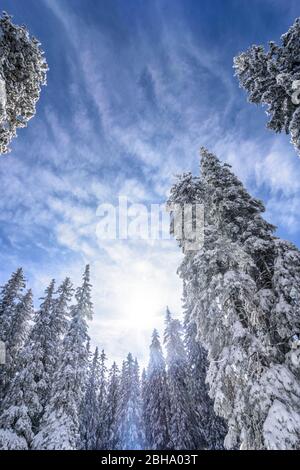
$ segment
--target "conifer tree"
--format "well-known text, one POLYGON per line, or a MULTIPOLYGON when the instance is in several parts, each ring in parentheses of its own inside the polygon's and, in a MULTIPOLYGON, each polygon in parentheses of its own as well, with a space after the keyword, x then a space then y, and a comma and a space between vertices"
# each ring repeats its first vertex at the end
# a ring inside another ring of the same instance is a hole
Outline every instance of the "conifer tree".
MULTIPOLYGON (((47 354, 47 344, 50 339, 50 334, 49 325, 52 306, 54 286, 54 279, 45 292, 45 296, 39 310, 35 313, 35 320, 25 345, 19 357, 18 364, 18 368, 14 377, 9 386, 3 402, 3 412, 0 417, 0 424, 2 431, 0 434, 0 448, 4 448, 12 449, 16 446, 21 449, 25 449, 30 448, 33 437, 38 428, 41 415, 45 405, 45 401, 49 384, 49 377, 45 366, 47 354)), ((28 304, 27 309, 31 311, 31 293, 28 297, 28 304)))
POLYGON ((99 415, 98 398, 100 386, 100 379, 101 373, 100 371, 101 365, 100 365, 98 348, 96 348, 93 357, 92 362, 90 365, 87 380, 84 396, 80 409, 80 435, 78 447, 85 450, 93 450, 97 449, 97 432, 99 424, 99 415))
MULTIPOLYGON (((184 449, 195 450, 199 444, 199 433, 197 419, 189 389, 189 370, 187 357, 182 338, 182 328, 179 320, 173 319, 169 310, 167 308, 166 321, 166 326, 164 339, 167 353, 167 373, 169 389, 170 403, 170 421, 169 428, 170 440, 174 449, 180 450, 184 449)), ((202 447, 205 442, 201 442, 202 447)))
MULTIPOLYGON (((35 356, 35 364, 34 362, 35 372, 34 376, 37 386, 38 399, 40 402, 43 409, 44 409, 48 396, 48 392, 52 382, 53 376, 52 377, 53 366, 58 352, 55 348, 53 342, 53 331, 55 327, 53 323, 53 310, 54 298, 55 280, 52 280, 45 292, 45 296, 42 300, 39 310, 36 315, 36 320, 31 332, 30 341, 30 346, 35 356)), ((39 425, 35 422, 35 429, 39 425)))
POLYGON ((128 353, 127 360, 123 362, 120 392, 120 397, 118 413, 118 420, 116 436, 117 442, 117 449, 126 450, 136 450, 143 449, 144 439, 142 424, 142 408, 140 388, 138 365, 134 360, 131 353, 128 353))
POLYGON ((41 406, 37 399, 37 387, 32 370, 28 365, 33 358, 29 348, 24 348, 21 354, 17 365, 17 369, 13 379, 10 383, 6 394, 1 404, 0 425, 0 450, 28 450, 34 436, 33 423, 33 417, 38 416, 41 411, 41 406))
POLYGON ((114 362, 110 370, 109 375, 108 387, 106 408, 107 424, 107 434, 106 449, 113 450, 117 448, 117 429, 118 413, 120 397, 120 376, 118 367, 116 363, 114 362))
POLYGON ((300 33, 300 19, 298 18, 285 34, 281 36, 281 45, 270 42, 269 51, 265 51, 263 46, 254 45, 244 52, 235 57, 234 62, 235 71, 241 85, 248 93, 248 100, 252 103, 266 105, 270 120, 266 126, 277 133, 284 132, 291 135, 291 140, 298 154, 300 154, 300 109, 299 105, 300 83, 299 39, 300 33))
POLYGON ((22 269, 20 268, 13 274, 10 279, 5 285, 1 287, 0 298, 0 339, 5 345, 6 360, 4 364, 0 366, 0 404, 6 392, 9 383, 12 379, 17 365, 17 357, 24 343, 28 332, 29 320, 32 314, 32 294, 30 290, 24 296, 23 291, 25 287, 25 281, 22 269))
POLYGON ((169 428, 170 424, 170 401, 169 390, 167 381, 166 366, 157 330, 154 330, 150 347, 150 357, 147 372, 147 377, 145 381, 143 397, 144 401, 144 408, 146 431, 146 441, 150 449, 161 450, 171 448, 169 428))
POLYGON ((107 442, 107 432, 108 434, 107 425, 107 402, 106 404, 107 396, 107 377, 106 356, 104 350, 102 350, 100 358, 99 377, 99 382, 98 405, 98 416, 97 439, 97 448, 101 450, 105 449, 107 442))
POLYGON ((11 324, 13 320, 15 311, 16 309, 16 305, 21 298, 22 293, 25 287, 25 281, 23 271, 20 267, 11 277, 7 283, 3 286, 1 286, 0 297, 0 329, 1 341, 6 342, 8 336, 12 334, 11 324))
MULTIPOLYGON (((197 326, 197 337, 208 352, 209 369, 207 377, 216 412, 226 420, 229 429, 224 443, 227 448, 258 449, 293 449, 299 447, 300 400, 299 366, 299 328, 298 315, 300 300, 300 253, 294 245, 274 237, 274 227, 262 219, 263 203, 250 196, 242 184, 233 174, 229 165, 223 164, 213 155, 202 149, 201 178, 194 179, 191 191, 195 202, 205 204, 205 233, 204 244, 199 250, 187 252, 178 272, 185 281, 186 296, 189 300, 189 307, 197 326)), ((173 188, 170 200, 182 204, 185 180, 181 178, 173 188)))
POLYGON ((20 359, 20 355, 22 354, 22 349, 27 339, 30 328, 30 321, 32 318, 34 313, 33 304, 33 298, 32 291, 29 289, 21 298, 19 302, 16 306, 16 310, 12 319, 11 328, 11 332, 7 339, 6 361, 4 369, 7 384, 13 379, 14 375, 18 368, 18 363, 20 359))
POLYGON ((15 136, 18 128, 27 126, 27 122, 35 115, 36 105, 40 95, 41 86, 46 85, 46 75, 48 68, 46 61, 43 56, 43 52, 40 48, 40 44, 35 38, 30 36, 28 31, 25 26, 20 26, 14 25, 11 20, 13 18, 4 12, 0 18, 0 153, 6 153, 10 150, 9 145, 11 141, 15 136))
POLYGON ((60 357, 60 361, 59 366, 54 376, 50 399, 45 411, 40 427, 40 431, 35 437, 33 444, 33 448, 38 449, 55 449, 60 450, 75 449, 78 443, 79 435, 79 418, 80 406, 84 397, 85 387, 87 381, 88 361, 88 352, 87 347, 88 337, 86 320, 92 318, 92 308, 89 266, 86 266, 81 287, 77 288, 75 296, 76 302, 71 308, 71 321, 66 335, 63 341, 62 353, 60 357))
POLYGON ((184 324, 185 340, 189 369, 189 391, 192 397, 194 410, 197 415, 198 438, 197 449, 203 447, 210 450, 223 449, 224 440, 227 430, 224 420, 215 414, 213 407, 213 402, 208 393, 208 387, 206 383, 206 378, 208 366, 207 353, 199 341, 197 341, 197 330, 196 323, 190 319, 190 312, 188 306, 187 298, 185 304, 185 320, 184 324))
POLYGON ((74 290, 72 283, 69 277, 66 277, 55 293, 56 297, 53 302, 52 313, 52 322, 56 324, 53 332, 54 337, 53 340, 53 347, 59 349, 59 345, 60 341, 65 335, 67 331, 70 317, 70 302, 72 298, 74 290))
POLYGON ((32 293, 29 289, 17 306, 17 311, 15 312, 12 331, 14 334, 9 342, 10 346, 8 354, 6 354, 6 363, 3 367, 3 373, 6 380, 6 386, 0 408, 0 449, 7 450, 28 449, 28 444, 32 438, 32 424, 24 396, 32 398, 31 393, 32 388, 31 386, 33 379, 30 373, 26 368, 27 362, 22 350, 22 345, 27 326, 26 322, 30 319, 33 313, 32 293))
POLYGON ((141 390, 142 412, 142 418, 144 433, 144 448, 146 449, 150 449, 150 444, 148 439, 151 433, 150 422, 148 411, 149 410, 148 401, 147 394, 148 396, 147 377, 147 373, 145 368, 144 367, 142 372, 141 379, 141 390))
POLYGON ((59 287, 55 293, 56 297, 51 298, 49 306, 49 310, 46 330, 45 331, 45 335, 44 354, 45 358, 44 363, 46 387, 44 402, 44 406, 48 401, 51 394, 51 389, 54 375, 58 368, 58 364, 62 349, 62 342, 68 326, 69 317, 70 315, 69 306, 73 293, 73 288, 70 279, 67 277, 59 287))

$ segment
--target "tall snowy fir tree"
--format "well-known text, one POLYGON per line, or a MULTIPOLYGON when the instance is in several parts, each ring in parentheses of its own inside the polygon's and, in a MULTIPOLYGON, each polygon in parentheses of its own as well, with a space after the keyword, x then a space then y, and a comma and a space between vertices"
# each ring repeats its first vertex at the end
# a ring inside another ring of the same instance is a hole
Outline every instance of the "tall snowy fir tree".
POLYGON ((18 128, 26 127, 29 120, 35 115, 36 105, 40 95, 41 87, 46 84, 46 75, 48 67, 39 43, 35 38, 30 36, 28 31, 25 26, 18 26, 12 23, 12 17, 4 12, 0 18, 0 153, 6 153, 10 150, 9 145, 11 141, 16 135, 18 128))
POLYGON ((227 448, 256 449, 299 449, 300 426, 299 339, 298 315, 300 300, 300 252, 294 245, 274 237, 274 227, 262 219, 263 204, 250 196, 241 183, 232 173, 229 165, 223 164, 212 154, 202 148, 201 178, 196 178, 188 189, 184 177, 172 188, 170 202, 184 203, 184 193, 190 192, 190 199, 205 206, 205 231, 204 244, 199 250, 186 252, 179 272, 185 283, 186 294, 193 317, 197 325, 197 337, 208 352, 208 381, 216 412, 226 419, 229 429, 224 443, 227 448))
POLYGON ((123 362, 120 391, 120 397, 118 411, 118 418, 116 435, 117 449, 126 450, 136 450, 143 449, 144 443, 144 437, 142 415, 142 410, 141 393, 139 379, 139 373, 137 363, 133 358, 131 353, 129 353, 126 361, 123 362))
POLYGON ((17 365, 17 356, 24 343, 28 329, 28 321, 32 313, 32 296, 31 291, 24 295, 23 292, 25 288, 25 280, 23 272, 20 267, 11 277, 7 283, 1 287, 0 300, 0 340, 5 344, 6 354, 6 359, 5 364, 0 367, 0 404, 3 399, 9 383, 13 377, 15 369, 17 365))
MULTIPOLYGON (((44 367, 45 373, 44 375, 46 384, 45 396, 43 406, 43 413, 45 410, 45 404, 47 404, 50 398, 52 385, 54 376, 59 366, 59 362, 62 350, 63 339, 67 331, 70 314, 70 303, 73 293, 73 286, 68 276, 59 287, 55 293, 55 297, 51 298, 49 309, 49 313, 47 317, 47 324, 45 330, 45 343, 44 347, 45 353, 44 367)), ((42 420, 43 415, 41 417, 42 420)))
POLYGON ((201 343, 197 340, 197 327, 195 322, 191 318, 191 313, 189 309, 188 299, 186 297, 184 306, 185 313, 184 326, 185 340, 189 369, 189 389, 190 393, 193 398, 193 405, 197 418, 199 433, 199 440, 197 448, 203 446, 207 449, 213 450, 218 449, 223 449, 224 439, 227 432, 226 424, 223 419, 216 415, 213 408, 213 400, 209 397, 208 388, 206 381, 207 371, 208 367, 207 354, 201 343))
MULTIPOLYGON (((50 340, 51 334, 49 327, 53 299, 54 281, 52 281, 47 289, 39 310, 35 313, 35 320, 25 345, 19 357, 17 369, 16 373, 8 388, 8 390, 3 401, 3 412, 0 417, 0 448, 6 448, 13 449, 16 445, 18 449, 25 449, 30 448, 33 436, 38 429, 39 423, 46 401, 47 394, 50 383, 50 378, 47 373, 46 363, 49 359, 47 355, 48 351, 47 347, 50 340)), ((31 294, 27 300, 31 304, 31 294)), ((27 308, 31 308, 30 304, 27 308)))
POLYGON ((170 415, 169 430, 170 440, 174 449, 184 449, 191 450, 204 447, 204 443, 201 439, 197 418, 193 403, 193 398, 190 393, 189 384, 190 378, 188 361, 182 337, 182 328, 179 320, 173 319, 169 310, 167 308, 166 319, 166 325, 164 338, 167 354, 167 373, 170 401, 170 415))
MULTIPOLYGON (((35 361, 30 365, 34 368, 34 377, 37 387, 37 398, 43 410, 48 398, 48 392, 52 382, 52 377, 51 373, 53 369, 52 365, 55 361, 57 350, 53 348, 53 331, 56 326, 53 320, 53 314, 54 292, 55 282, 53 279, 45 291, 45 297, 41 299, 42 301, 40 308, 36 314, 36 319, 30 334, 30 342, 29 347, 32 351, 31 354, 35 361)), ((39 419, 36 419, 34 423, 34 428, 37 429, 39 419)))
POLYGON ((150 347, 150 357, 145 381, 143 394, 146 435, 146 442, 150 449, 159 450, 173 448, 170 439, 169 427, 170 415, 170 401, 169 390, 167 381, 166 366, 157 330, 154 330, 150 347))
POLYGON ((106 408, 107 435, 107 440, 106 445, 107 449, 112 450, 117 448, 117 432, 118 410, 119 403, 120 397, 120 376, 119 369, 116 363, 114 362, 109 372, 108 386, 106 408))
POLYGON ((6 352, 6 363, 0 366, 0 376, 4 378, 2 382, 6 384, 6 388, 2 389, 3 394, 0 403, 0 449, 4 450, 27 449, 32 436, 31 428, 32 424, 28 414, 28 410, 26 405, 25 394, 31 398, 30 393, 31 377, 27 369, 23 370, 23 366, 27 367, 27 361, 23 354, 22 347, 28 327, 26 323, 33 315, 33 309, 32 294, 30 289, 18 304, 17 309, 13 317, 13 324, 11 341, 8 341, 9 347, 6 352), (27 383, 30 386, 27 392, 27 383))
POLYGON ((98 415, 97 438, 97 449, 105 449, 107 445, 108 434, 107 423, 107 409, 106 405, 107 395, 107 372, 106 361, 107 359, 104 350, 102 350, 100 358, 99 376, 99 380, 98 407, 98 415))
POLYGON ((59 366, 54 376, 51 391, 51 396, 41 423, 39 433, 34 437, 33 448, 38 449, 55 449, 59 450, 76 449, 79 437, 79 416, 80 408, 84 395, 88 369, 88 354, 87 343, 89 338, 87 331, 87 320, 91 319, 93 308, 91 298, 91 290, 89 266, 86 266, 81 287, 77 288, 75 295, 76 302, 71 308, 71 321, 63 343, 59 366))
POLYGON ((25 280, 22 268, 20 268, 12 274, 8 282, 3 286, 1 286, 0 299, 0 330, 1 340, 5 342, 7 341, 7 337, 12 333, 11 325, 13 320, 17 304, 20 300, 22 296, 23 291, 25 287, 25 280))
POLYGON ((66 277, 65 279, 55 292, 56 296, 53 302, 52 313, 52 322, 55 323, 55 330, 53 331, 54 337, 53 343, 54 347, 59 349, 59 345, 60 341, 65 335, 68 327, 70 316, 70 304, 74 291, 72 283, 69 277, 66 277))
POLYGON ((150 449, 150 445, 148 439, 151 433, 149 418, 148 412, 149 408, 147 404, 148 399, 147 397, 148 393, 147 386, 147 373, 145 368, 144 367, 141 376, 141 389, 142 411, 142 419, 144 431, 144 445, 145 449, 150 449))
POLYGON ((34 312, 33 305, 33 295, 31 290, 29 289, 21 298, 17 305, 12 319, 11 330, 6 342, 7 347, 6 354, 6 361, 4 370, 7 379, 11 380, 13 378, 15 369, 16 369, 20 354, 28 336, 30 328, 30 321, 33 317, 34 312))
POLYGON ((80 406, 79 420, 80 424, 79 428, 80 432, 78 444, 78 448, 85 450, 93 450, 97 449, 97 434, 100 418, 98 399, 100 386, 101 368, 98 349, 96 347, 89 369, 84 397, 80 406))
POLYGON ((271 117, 267 127, 278 133, 283 132, 291 135, 291 140, 298 154, 300 155, 300 124, 299 89, 300 72, 299 51, 300 19, 298 18, 286 33, 281 36, 281 45, 279 46, 270 41, 270 51, 265 51, 264 47, 255 45, 239 55, 234 60, 234 67, 241 86, 248 92, 248 100, 252 103, 266 105, 268 113, 271 117))
POLYGON ((140 367, 137 358, 135 358, 134 363, 134 368, 133 381, 134 387, 136 391, 136 414, 137 418, 136 421, 140 423, 139 428, 139 433, 141 445, 141 449, 145 449, 145 424, 143 414, 142 390, 140 367))

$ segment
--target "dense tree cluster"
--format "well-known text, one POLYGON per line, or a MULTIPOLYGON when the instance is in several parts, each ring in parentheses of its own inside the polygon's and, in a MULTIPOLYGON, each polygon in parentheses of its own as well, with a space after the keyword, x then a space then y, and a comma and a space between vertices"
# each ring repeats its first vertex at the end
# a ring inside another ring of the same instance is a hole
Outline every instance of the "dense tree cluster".
POLYGON ((5 343, 7 360, 5 364, 0 366, 0 449, 58 449, 62 450, 73 449, 95 450, 100 449, 178 449, 221 448, 226 428, 210 425, 217 422, 205 384, 206 358, 202 350, 195 347, 188 328, 183 335, 180 322, 172 318, 168 309, 166 317, 165 342, 167 354, 165 360, 158 332, 154 330, 150 350, 149 365, 141 376, 137 360, 129 353, 120 370, 115 362, 108 371, 106 353, 97 349, 91 354, 87 322, 92 317, 93 307, 91 299, 90 273, 88 265, 84 272, 82 285, 74 291, 69 277, 56 289, 54 279, 47 288, 38 310, 34 311, 31 291, 26 291, 23 271, 19 268, 1 289, 0 298, 0 340, 5 343), (194 361, 201 365, 201 372, 199 376, 194 361), (195 388, 199 383, 200 389, 195 393, 195 388), (193 350, 188 347, 193 343, 193 350))

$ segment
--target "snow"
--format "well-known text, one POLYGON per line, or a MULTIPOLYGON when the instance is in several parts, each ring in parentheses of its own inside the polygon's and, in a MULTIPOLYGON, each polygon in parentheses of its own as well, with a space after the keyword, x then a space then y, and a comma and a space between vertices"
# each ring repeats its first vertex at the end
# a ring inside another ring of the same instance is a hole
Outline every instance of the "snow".
POLYGON ((298 449, 298 435, 300 424, 300 413, 291 413, 287 406, 283 402, 276 398, 270 408, 266 419, 263 428, 266 447, 271 450, 279 450, 298 449))
POLYGON ((19 127, 25 127, 30 119, 35 115, 36 105, 40 95, 41 87, 46 84, 46 75, 48 67, 38 42, 31 37, 25 27, 21 27, 13 24, 10 16, 4 12, 0 18, 0 52, 1 56, 0 67, 0 153, 6 153, 10 151, 9 145, 11 141, 15 136, 19 127), (6 113, 7 103, 9 103, 9 113, 6 113))
POLYGON ((154 331, 150 348, 149 364, 141 379, 137 360, 129 353, 120 372, 115 364, 107 374, 105 353, 96 351, 91 359, 87 320, 93 316, 89 265, 85 269, 81 285, 76 289, 74 299, 72 285, 68 277, 57 290, 53 279, 47 287, 39 308, 33 315, 31 290, 27 291, 22 269, 18 269, 0 290, 0 340, 6 343, 7 357, 5 372, 0 368, 0 449, 144 449, 219 449, 224 447, 230 449, 298 449, 300 445, 300 382, 299 378, 300 348, 299 316, 300 306, 300 252, 294 245, 273 236, 274 228, 262 218, 263 205, 250 196, 234 174, 213 155, 204 150, 201 165, 201 179, 186 175, 182 176, 172 190, 172 198, 181 204, 195 199, 206 203, 205 243, 198 252, 186 254, 178 271, 184 283, 184 325, 167 310, 164 339, 166 354, 165 359, 158 332, 154 331))
POLYGON ((6 84, 4 79, 3 79, 0 74, 0 123, 2 123, 5 121, 6 117, 6 103, 7 99, 6 92, 6 84))
POLYGON ((265 51, 264 47, 255 45, 251 47, 246 51, 234 58, 234 63, 235 73, 238 78, 240 84, 248 93, 248 100, 253 103, 267 106, 267 112, 270 117, 267 127, 277 133, 284 132, 291 135, 291 142, 294 146, 297 153, 300 154, 300 112, 299 103, 293 99, 295 91, 295 84, 300 80, 299 59, 299 47, 300 21, 298 17, 285 35, 281 36, 281 44, 277 46, 274 42, 270 43, 269 51, 265 51))
POLYGON ((235 175, 212 154, 202 149, 201 179, 195 179, 195 188, 185 191, 186 180, 182 176, 172 189, 170 202, 183 204, 188 200, 204 203, 206 220, 204 247, 195 254, 186 254, 179 271, 184 281, 185 294, 192 316, 197 325, 197 339, 202 342, 208 350, 209 369, 206 375, 215 409, 227 422, 228 432, 225 441, 225 448, 257 449, 280 448, 300 448, 300 424, 298 418, 300 411, 300 398, 298 341, 300 298, 300 253, 296 247, 273 236, 274 227, 266 222, 260 214, 264 209, 263 204, 250 196, 235 175), (287 426, 284 432, 280 430, 282 421, 287 426), (284 408, 276 404, 276 400, 282 401, 284 408))

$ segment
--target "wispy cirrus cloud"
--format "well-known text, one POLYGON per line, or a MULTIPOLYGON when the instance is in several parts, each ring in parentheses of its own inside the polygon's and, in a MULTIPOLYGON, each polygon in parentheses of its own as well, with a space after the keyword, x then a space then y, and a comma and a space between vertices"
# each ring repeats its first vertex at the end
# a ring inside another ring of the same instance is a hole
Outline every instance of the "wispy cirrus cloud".
MULTIPOLYGON (((202 1, 201 12, 195 3, 175 1, 169 9, 170 2, 109 2, 45 0, 37 5, 32 4, 32 16, 39 7, 45 21, 47 58, 50 65, 48 86, 42 95, 37 116, 20 135, 11 155, 1 161, 0 172, 2 195, 0 202, 2 280, 19 264, 23 264, 31 282, 39 294, 51 277, 61 278, 70 274, 78 284, 84 263, 91 263, 94 288, 95 318, 90 332, 100 346, 104 345, 110 357, 121 359, 129 348, 144 361, 147 353, 145 345, 154 326, 163 327, 164 310, 167 303, 178 314, 181 310, 181 284, 175 272, 182 256, 173 241, 104 241, 97 238, 97 206, 103 202, 116 204, 119 195, 128 196, 129 201, 148 204, 164 202, 175 175, 183 171, 198 171, 198 148, 205 145, 231 164, 247 187, 266 202, 268 218, 278 225, 283 235, 298 240, 300 236, 297 221, 297 209, 299 198, 300 165, 285 137, 273 136, 264 129, 264 116, 247 102, 232 74, 232 55, 244 48, 245 40, 251 42, 260 2, 254 2, 247 26, 228 23, 231 14, 245 14, 235 2, 220 2, 212 14, 209 2, 202 1), (222 7, 231 11, 222 16, 222 7), (219 14, 222 21, 215 21, 219 14), (233 33, 237 39, 233 45, 233 33)), ((266 16, 279 20, 277 9, 266 7, 266 16)), ((18 2, 12 2, 16 9, 21 8, 18 2)))

